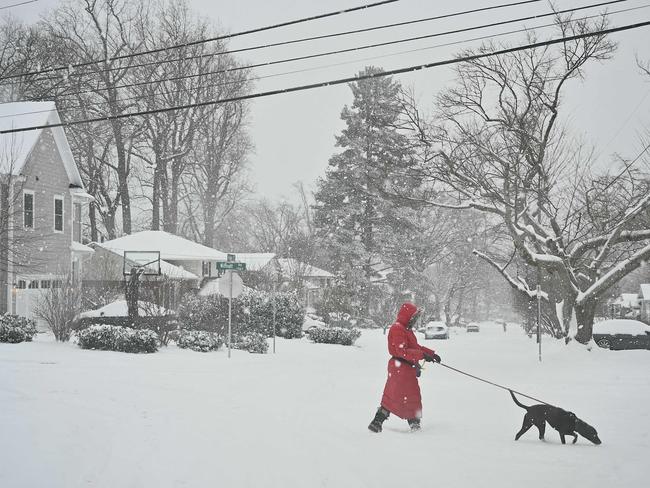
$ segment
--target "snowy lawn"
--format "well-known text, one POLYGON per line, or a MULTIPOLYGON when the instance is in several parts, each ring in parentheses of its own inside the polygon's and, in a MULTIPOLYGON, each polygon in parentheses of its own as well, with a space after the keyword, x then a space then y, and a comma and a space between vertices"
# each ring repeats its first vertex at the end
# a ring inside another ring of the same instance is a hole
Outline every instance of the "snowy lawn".
POLYGON ((411 434, 405 422, 391 416, 378 436, 366 430, 382 395, 387 357, 385 339, 381 331, 365 332, 354 347, 313 344, 306 340, 278 341, 276 355, 253 355, 235 350, 229 361, 225 350, 205 354, 169 347, 149 356, 81 350, 72 344, 58 344, 42 334, 32 343, 0 344, 0 487, 278 487, 523 487, 646 487, 650 473, 650 351, 592 351, 545 342, 543 364, 537 362, 537 345, 512 325, 505 334, 500 326, 483 323, 479 334, 453 333, 449 341, 420 341, 436 349, 449 365, 512 387, 575 412, 597 428, 603 444, 596 447, 581 437, 576 445, 561 445, 556 431, 547 427, 546 442, 539 441, 534 427, 517 442, 513 440, 525 413, 513 403, 507 392, 435 365, 427 365, 420 380, 424 406, 423 431, 411 434))

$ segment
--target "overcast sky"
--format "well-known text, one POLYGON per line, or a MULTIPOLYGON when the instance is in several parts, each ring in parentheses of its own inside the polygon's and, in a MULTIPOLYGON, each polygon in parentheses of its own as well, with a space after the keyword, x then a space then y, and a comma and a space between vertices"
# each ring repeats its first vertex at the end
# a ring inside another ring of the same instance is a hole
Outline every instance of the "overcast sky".
MULTIPOLYGON (((334 136, 343 127, 339 117, 342 108, 352 100, 349 87, 343 85, 258 99, 251 102, 251 137, 257 149, 251 159, 252 179, 261 195, 293 198, 292 183, 302 181, 312 189, 317 178, 323 174, 329 158, 336 150, 334 136)), ((564 121, 596 149, 599 167, 613 167, 613 152, 633 159, 640 151, 639 135, 644 129, 650 128, 650 80, 641 76, 635 64, 635 54, 650 60, 650 27, 617 34, 613 37, 620 45, 614 60, 589 68, 584 82, 574 81, 565 98, 564 121)), ((298 62, 256 69, 253 77, 284 74, 256 81, 255 92, 351 76, 370 63, 388 70, 449 58, 461 48, 480 45, 480 40, 454 46, 429 48, 440 44, 470 39, 479 36, 548 24, 549 18, 520 23, 298 62), (297 70, 310 70, 299 73, 285 74, 297 70)), ((507 2, 503 0, 401 0, 396 3, 266 32, 233 38, 230 49, 416 19, 507 2)), ((416 36, 549 12, 548 2, 528 5, 338 38, 241 53, 241 60, 256 63, 416 36)), ((225 31, 234 32, 371 3, 371 0, 235 0, 231 1, 189 0, 200 15, 211 19, 225 31)), ((425 110, 433 110, 433 95, 453 79, 450 68, 433 69, 401 75, 396 80, 416 91, 425 110)), ((37 3, 11 9, 16 17, 31 20, 57 4, 58 0, 41 0, 37 3)), ((612 26, 650 20, 650 7, 612 15, 612 26)), ((560 0, 553 3, 561 9, 593 4, 596 0, 560 0)), ((645 1, 629 0, 609 7, 610 12, 643 6, 645 1)), ((515 44, 524 42, 524 34, 519 33, 497 38, 515 44)), ((538 30, 540 40, 550 38, 554 32, 548 28, 538 30)), ((603 8, 581 11, 577 16, 592 15, 603 8)), ((0 0, 0 4, 17 3, 12 0, 0 0)))

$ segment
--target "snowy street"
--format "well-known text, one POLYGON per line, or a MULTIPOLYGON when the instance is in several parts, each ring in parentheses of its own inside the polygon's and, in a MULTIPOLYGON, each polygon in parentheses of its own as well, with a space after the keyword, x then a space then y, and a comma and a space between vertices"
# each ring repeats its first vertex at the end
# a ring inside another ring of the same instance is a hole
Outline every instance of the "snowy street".
POLYGON ((650 354, 646 351, 611 351, 553 344, 546 338, 542 365, 537 362, 537 344, 512 324, 506 334, 498 325, 483 323, 479 334, 452 331, 451 340, 426 340, 418 333, 419 342, 435 349, 449 365, 516 389, 572 411, 596 428, 604 444, 596 447, 581 437, 576 445, 561 445, 557 432, 547 427, 546 442, 539 441, 534 427, 517 442, 513 440, 525 412, 513 404, 507 392, 428 363, 420 380, 424 406, 422 431, 410 434, 406 422, 391 416, 380 435, 371 434, 366 428, 378 405, 385 379, 386 345, 381 330, 365 331, 354 347, 312 344, 307 339, 277 342, 277 354, 253 355, 235 350, 230 361, 226 350, 205 354, 169 347, 151 356, 80 350, 73 344, 60 344, 41 334, 32 343, 0 344, 0 430, 2 434, 0 481, 1 487, 204 487, 208 486, 269 487, 522 487, 640 487, 646 485, 650 469, 646 460, 650 447, 650 354))

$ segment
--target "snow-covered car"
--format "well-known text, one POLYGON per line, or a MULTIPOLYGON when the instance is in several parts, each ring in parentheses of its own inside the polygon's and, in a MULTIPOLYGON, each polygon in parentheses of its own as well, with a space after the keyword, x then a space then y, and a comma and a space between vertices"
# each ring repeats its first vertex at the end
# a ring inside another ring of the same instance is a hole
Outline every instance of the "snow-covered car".
POLYGON ((447 327, 444 322, 438 321, 431 321, 426 324, 424 331, 424 335, 425 339, 449 339, 449 331, 447 327))
POLYGON ((480 330, 479 324, 472 322, 467 325, 466 330, 468 332, 479 332, 480 330))
POLYGON ((637 320, 625 319, 613 319, 593 323, 593 338, 597 345, 603 348, 615 350, 632 349, 650 349, 650 326, 637 320))

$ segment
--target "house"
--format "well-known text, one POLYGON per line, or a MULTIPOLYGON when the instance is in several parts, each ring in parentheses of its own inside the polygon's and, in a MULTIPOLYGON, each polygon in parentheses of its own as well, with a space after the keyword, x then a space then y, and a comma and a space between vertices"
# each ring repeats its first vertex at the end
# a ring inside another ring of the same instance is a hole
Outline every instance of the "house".
POLYGON ((292 286, 302 291, 304 305, 308 308, 313 308, 316 304, 323 296, 324 290, 331 285, 335 277, 332 273, 307 263, 291 258, 279 258, 266 266, 269 271, 279 273, 281 282, 286 286, 292 286), (268 269, 271 265, 273 269, 268 269))
POLYGON ((124 275, 125 264, 131 265, 135 264, 125 257, 125 252, 133 252, 152 251, 160 253, 160 275, 156 276, 144 274, 141 279, 142 293, 149 294, 149 299, 167 308, 176 308, 182 295, 189 290, 198 290, 206 280, 217 275, 215 262, 227 260, 226 254, 184 238, 164 231, 142 231, 100 243, 88 244, 96 251, 86 267, 83 277, 84 287, 107 290, 113 290, 117 293, 123 293, 125 280, 124 275))
MULTIPOLYGON (((0 313, 11 313, 29 317, 34 317, 34 308, 41 295, 52 287, 60 286, 62 281, 69 278, 79 283, 84 260, 93 254, 93 250, 81 243, 82 217, 85 207, 92 199, 85 189, 63 128, 52 127, 0 135, 0 289, 0 313)), ((15 102, 0 104, 0 132, 22 127, 33 127, 61 123, 54 102, 15 102)))
POLYGON ((639 319, 644 322, 650 324, 650 284, 640 284, 640 291, 638 297, 640 309, 639 319))

